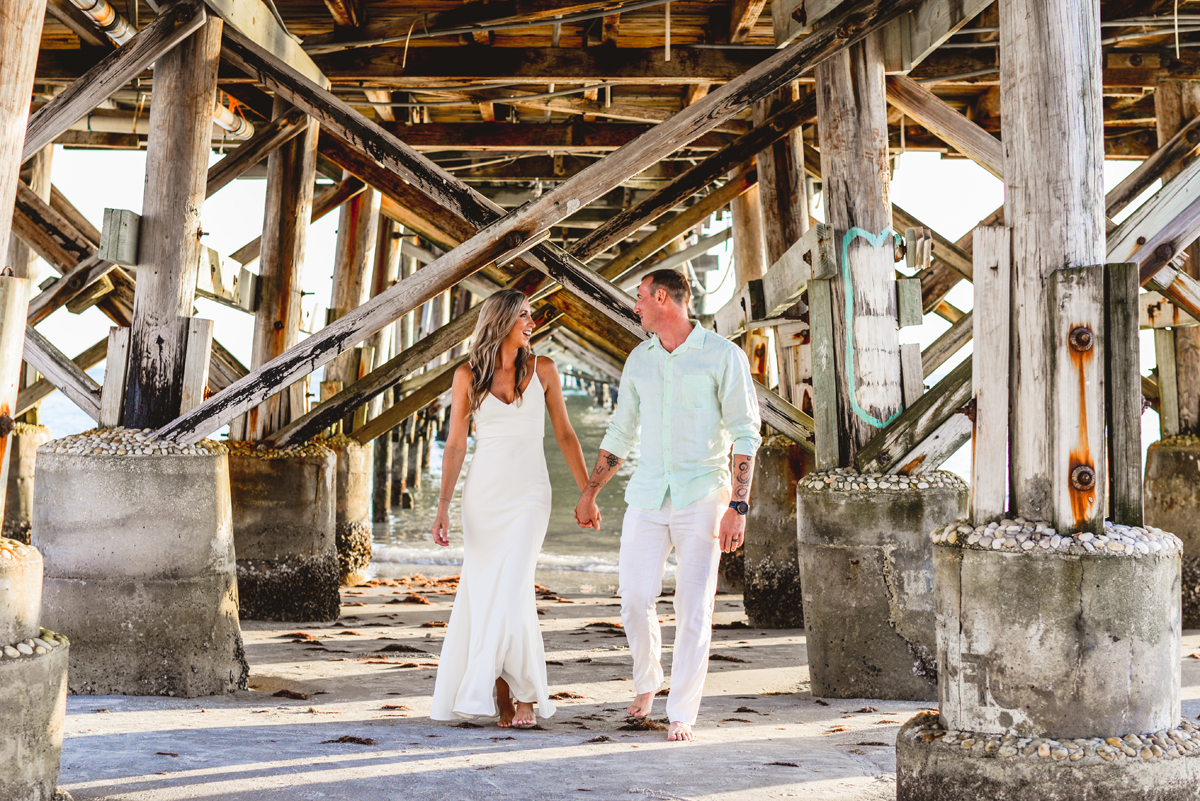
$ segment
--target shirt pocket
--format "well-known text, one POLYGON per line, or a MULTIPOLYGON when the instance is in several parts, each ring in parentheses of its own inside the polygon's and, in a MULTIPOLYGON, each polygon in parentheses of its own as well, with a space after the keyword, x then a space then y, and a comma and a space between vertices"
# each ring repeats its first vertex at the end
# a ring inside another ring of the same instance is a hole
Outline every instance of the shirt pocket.
POLYGON ((697 410, 714 409, 716 405, 716 384, 712 377, 705 375, 684 375, 682 379, 683 404, 686 409, 697 410))

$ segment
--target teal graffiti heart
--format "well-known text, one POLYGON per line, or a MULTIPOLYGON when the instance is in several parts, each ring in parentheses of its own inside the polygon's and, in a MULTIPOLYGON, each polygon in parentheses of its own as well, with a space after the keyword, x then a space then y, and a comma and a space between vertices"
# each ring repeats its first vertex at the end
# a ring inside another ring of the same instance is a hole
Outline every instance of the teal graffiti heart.
POLYGON ((858 417, 875 427, 881 428, 892 422, 900 414, 899 410, 886 421, 881 421, 860 407, 857 400, 854 365, 855 352, 853 338, 853 307, 854 297, 853 286, 849 275, 848 250, 849 244, 855 239, 861 237, 877 249, 888 239, 896 236, 889 226, 876 235, 857 227, 852 227, 846 233, 843 240, 842 255, 842 271, 845 290, 846 370, 851 407, 858 417))

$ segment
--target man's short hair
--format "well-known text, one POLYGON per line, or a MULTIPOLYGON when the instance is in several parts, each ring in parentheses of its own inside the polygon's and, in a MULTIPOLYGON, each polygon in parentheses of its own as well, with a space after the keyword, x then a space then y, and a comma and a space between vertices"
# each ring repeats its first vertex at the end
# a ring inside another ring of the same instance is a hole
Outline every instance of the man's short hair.
POLYGON ((679 270, 669 269, 660 269, 648 273, 643 280, 650 279, 649 290, 651 294, 660 289, 664 290, 672 300, 686 310, 691 300, 691 292, 688 279, 679 270))

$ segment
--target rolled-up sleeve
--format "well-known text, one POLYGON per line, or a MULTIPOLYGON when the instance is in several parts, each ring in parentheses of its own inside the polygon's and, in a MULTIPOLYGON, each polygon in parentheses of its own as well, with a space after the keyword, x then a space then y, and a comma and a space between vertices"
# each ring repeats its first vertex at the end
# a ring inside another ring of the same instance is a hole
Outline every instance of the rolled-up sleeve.
POLYGON ((761 443, 761 419, 757 397, 747 358, 744 352, 734 347, 725 352, 725 361, 719 396, 722 417, 732 440, 732 454, 754 457, 761 443))
POLYGON ((633 376, 633 364, 635 360, 632 355, 626 361, 623 369, 619 387, 617 403, 605 435, 599 447, 624 460, 638 443, 640 432, 640 406, 637 394, 636 383, 633 376))

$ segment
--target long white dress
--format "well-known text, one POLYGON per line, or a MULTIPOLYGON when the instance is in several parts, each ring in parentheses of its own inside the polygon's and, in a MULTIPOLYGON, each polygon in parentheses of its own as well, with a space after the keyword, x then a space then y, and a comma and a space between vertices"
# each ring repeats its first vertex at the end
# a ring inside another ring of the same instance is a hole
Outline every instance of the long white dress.
POLYGON ((537 376, 535 359, 534 372, 519 404, 506 404, 489 393, 475 413, 476 447, 464 485, 462 502, 464 558, 460 580, 439 661, 431 717, 437 721, 498 715, 494 680, 504 678, 516 701, 536 702, 539 716, 550 717, 556 709, 549 699, 544 650, 536 608, 534 569, 547 529, 551 507, 551 488, 543 448, 545 417, 544 390, 537 376))

